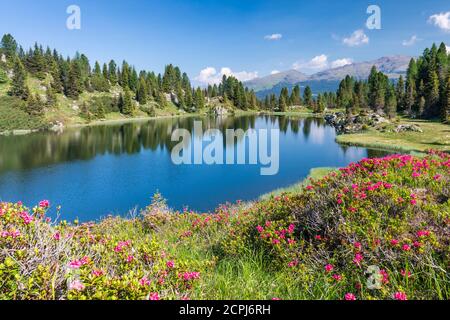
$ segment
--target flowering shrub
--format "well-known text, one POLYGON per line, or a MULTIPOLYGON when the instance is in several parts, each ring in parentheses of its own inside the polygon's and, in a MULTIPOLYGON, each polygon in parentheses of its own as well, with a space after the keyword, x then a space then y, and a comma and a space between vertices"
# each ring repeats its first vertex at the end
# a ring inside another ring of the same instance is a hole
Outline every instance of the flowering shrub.
POLYGON ((0 299, 201 299, 223 297, 241 299, 247 287, 258 284, 258 292, 252 289, 250 298, 285 299, 290 297, 347 300, 382 299, 402 300, 421 299, 450 299, 450 266, 450 155, 431 152, 422 158, 407 155, 392 155, 378 159, 364 159, 318 180, 312 180, 301 193, 287 194, 258 202, 221 205, 213 214, 199 214, 192 212, 171 212, 160 195, 156 196, 152 204, 143 211, 141 216, 129 219, 110 217, 98 223, 54 223, 45 216, 51 204, 45 200, 29 211, 22 203, 0 203, 0 299), (234 270, 250 260, 257 270, 234 270), (258 281, 245 278, 259 275, 258 281))

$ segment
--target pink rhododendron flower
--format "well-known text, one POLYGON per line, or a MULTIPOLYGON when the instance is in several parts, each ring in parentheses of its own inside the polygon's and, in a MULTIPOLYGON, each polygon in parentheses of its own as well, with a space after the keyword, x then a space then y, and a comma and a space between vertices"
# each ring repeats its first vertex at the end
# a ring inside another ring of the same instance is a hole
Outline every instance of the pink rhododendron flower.
POLYGON ((393 239, 390 241, 391 245, 396 246, 400 243, 399 242, 397 239, 393 239))
POLYGON ((160 300, 159 294, 155 292, 151 292, 149 295, 149 300, 151 300, 155 301, 160 300))
POLYGON ((20 216, 25 224, 27 225, 31 223, 34 219, 28 212, 22 212, 21 211, 20 216))
POLYGON ((175 264, 174 261, 168 261, 166 264, 167 267, 170 268, 174 268, 175 264))
POLYGON ((426 230, 421 230, 416 233, 417 237, 421 238, 422 237, 426 237, 430 236, 431 232, 430 234, 430 231, 426 230))
POLYGON ((127 240, 129 241, 120 241, 114 249, 114 251, 118 253, 123 251, 124 248, 129 246, 131 245, 131 241, 127 240))
POLYGON ((342 276, 338 274, 335 274, 331 277, 337 281, 341 281, 342 280, 342 276))
POLYGON ((295 230, 295 225, 294 224, 290 224, 288 228, 288 233, 292 234, 295 230))
POLYGON ((77 280, 73 280, 69 285, 69 290, 83 291, 85 288, 85 286, 81 281, 77 280))
POLYGON ((359 266, 361 262, 363 259, 363 255, 361 253, 357 253, 356 252, 355 257, 353 260, 354 263, 359 266))
POLYGON ((39 207, 44 208, 48 208, 50 206, 50 202, 47 200, 43 200, 39 202, 39 207))
POLYGON ((261 233, 265 230, 264 229, 263 227, 258 225, 256 228, 259 233, 261 233))
POLYGON ((354 246, 357 250, 361 250, 362 246, 360 242, 356 242, 355 241, 354 246))
POLYGON ((442 175, 438 174, 433 177, 433 178, 435 181, 439 181, 442 177, 442 175))
POLYGON ((74 260, 69 263, 69 268, 75 269, 79 269, 80 267, 89 263, 89 258, 87 257, 83 257, 82 259, 78 260, 74 260))
POLYGON ((413 178, 417 178, 421 176, 421 174, 417 172, 413 172, 412 176, 413 178))
POLYGON ((126 261, 128 262, 126 263, 130 263, 133 262, 135 258, 134 257, 133 255, 128 255, 126 261))
POLYGON ((95 277, 99 277, 103 275, 104 274, 103 270, 97 269, 96 269, 92 271, 92 273, 95 277))
POLYGON ((383 284, 388 284, 389 282, 389 276, 386 270, 382 269, 383 270, 379 270, 381 271, 379 272, 382 277, 382 280, 381 280, 383 284))
POLYGON ((59 241, 60 239, 60 234, 61 233, 57 232, 53 235, 53 239, 59 241))
POLYGON ((402 250, 405 251, 410 251, 411 247, 409 246, 411 245, 405 244, 402 246, 402 250))
POLYGON ((148 286, 152 283, 151 282, 147 277, 144 277, 139 280, 139 284, 142 286, 148 286))
POLYGON ((345 296, 345 300, 349 301, 353 301, 356 300, 356 296, 352 293, 346 293, 345 296))
POLYGON ((406 294, 400 291, 401 292, 396 292, 393 294, 393 298, 396 300, 402 301, 407 300, 408 300, 406 294))
POLYGON ((289 262, 288 267, 291 267, 292 268, 298 265, 298 261, 296 260, 289 262))
POLYGON ((326 272, 330 272, 334 270, 334 266, 330 264, 327 264, 325 267, 326 272))
POLYGON ((411 272, 408 271, 407 273, 406 271, 402 269, 400 272, 400 274, 404 277, 410 278, 411 276, 411 272))

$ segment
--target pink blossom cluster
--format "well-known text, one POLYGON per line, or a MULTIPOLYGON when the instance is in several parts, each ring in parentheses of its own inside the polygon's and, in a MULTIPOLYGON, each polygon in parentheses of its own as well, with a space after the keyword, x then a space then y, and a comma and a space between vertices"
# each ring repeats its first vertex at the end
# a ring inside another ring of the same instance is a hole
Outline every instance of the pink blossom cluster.
POLYGON ((88 264, 90 260, 87 256, 84 257, 78 260, 74 260, 69 263, 69 268, 76 269, 78 269, 83 266, 88 264))
POLYGON ((118 253, 123 251, 124 248, 131 246, 131 241, 129 240, 125 241, 120 241, 116 246, 114 249, 114 251, 118 253))

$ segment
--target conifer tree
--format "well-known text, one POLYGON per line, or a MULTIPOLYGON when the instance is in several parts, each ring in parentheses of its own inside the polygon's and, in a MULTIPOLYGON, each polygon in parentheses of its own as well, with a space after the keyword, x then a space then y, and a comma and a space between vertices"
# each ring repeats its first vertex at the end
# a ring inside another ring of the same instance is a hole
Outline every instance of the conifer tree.
POLYGON ((145 105, 147 102, 147 95, 148 97, 147 89, 147 85, 144 78, 142 76, 139 81, 138 87, 137 90, 137 98, 138 102, 142 105, 145 105))
POLYGON ((304 91, 304 95, 303 99, 306 106, 308 107, 312 107, 312 92, 310 87, 308 86, 307 86, 304 91))
POLYGON ((285 112, 287 108, 287 104, 286 101, 285 96, 284 94, 280 94, 278 109, 278 111, 283 112, 285 112))
POLYGON ((133 115, 134 111, 133 101, 132 99, 131 92, 130 90, 126 88, 122 99, 121 112, 125 115, 129 115, 129 116, 133 115))
POLYGON ((34 116, 40 116, 43 114, 44 108, 42 100, 38 94, 34 95, 35 94, 30 94, 26 102, 26 112, 31 115, 34 116))
POLYGON ((26 72, 22 63, 17 57, 14 61, 13 74, 11 85, 11 88, 9 92, 10 95, 18 97, 22 99, 23 100, 27 100, 29 95, 29 90, 27 86, 26 85, 26 79, 27 77, 26 72))
POLYGON ((117 66, 114 60, 112 60, 109 62, 108 69, 108 78, 112 85, 116 85, 118 80, 117 77, 117 66))
POLYGON ((4 53, 7 58, 11 58, 14 57, 17 52, 18 46, 16 41, 12 35, 10 34, 4 34, 2 38, 0 44, 0 52, 4 53))
POLYGON ((441 106, 441 119, 443 123, 449 123, 450 119, 450 74, 447 79, 446 94, 446 98, 441 106))
POLYGON ((393 85, 390 85, 388 89, 387 94, 385 108, 385 113, 391 118, 395 117, 397 110, 397 102, 396 93, 393 85))

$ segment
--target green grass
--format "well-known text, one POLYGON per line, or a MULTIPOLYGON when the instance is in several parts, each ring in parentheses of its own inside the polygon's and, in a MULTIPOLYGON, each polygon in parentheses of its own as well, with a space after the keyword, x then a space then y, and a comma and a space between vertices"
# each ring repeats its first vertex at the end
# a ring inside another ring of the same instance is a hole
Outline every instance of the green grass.
POLYGON ((380 132, 370 128, 367 132, 355 134, 348 134, 337 136, 336 142, 346 145, 359 146, 405 152, 413 151, 422 152, 432 149, 450 152, 450 125, 441 123, 436 121, 416 120, 401 120, 399 124, 414 124, 422 127, 423 133, 413 132, 391 133, 393 132, 380 132))
POLYGON ((284 193, 298 193, 302 191, 303 187, 307 185, 310 179, 314 179, 315 180, 323 178, 325 176, 335 169, 336 168, 326 167, 318 167, 320 168, 315 168, 311 169, 309 174, 306 179, 300 182, 295 184, 288 187, 282 188, 277 189, 269 193, 265 194, 261 196, 261 200, 270 198, 271 197, 280 195, 284 193))
POLYGON ((15 130, 33 130, 40 129, 46 126, 45 122, 43 119, 32 116, 25 112, 23 108, 24 102, 16 98, 5 95, 6 96, 0 96, 0 132, 10 131, 15 130))

